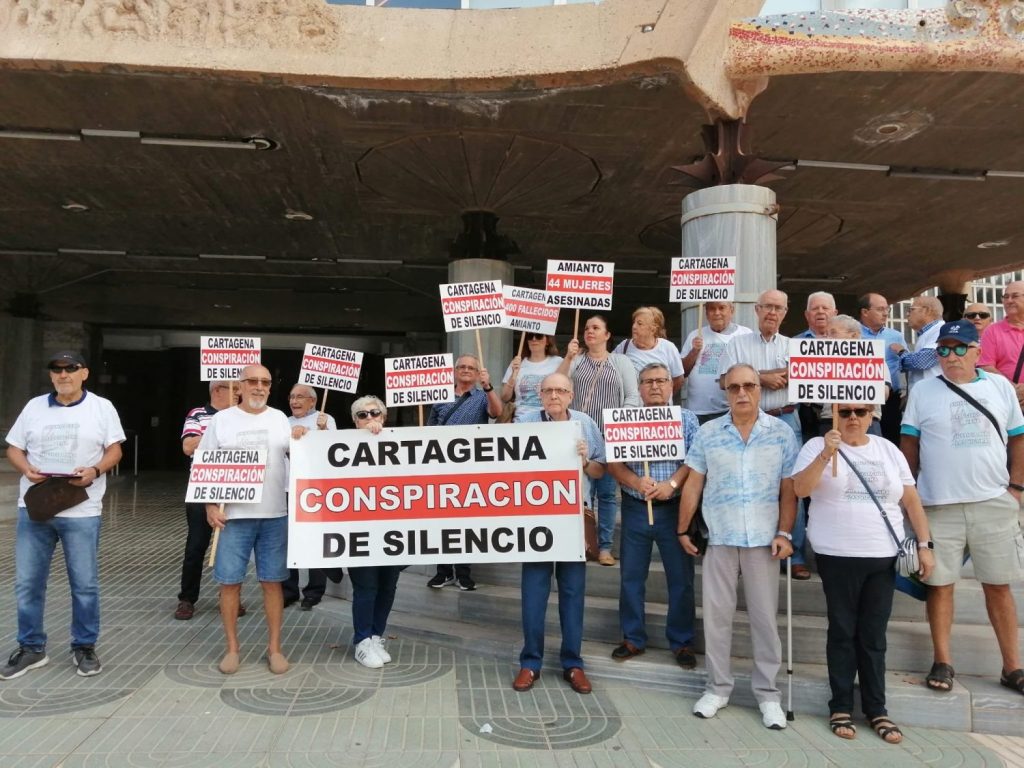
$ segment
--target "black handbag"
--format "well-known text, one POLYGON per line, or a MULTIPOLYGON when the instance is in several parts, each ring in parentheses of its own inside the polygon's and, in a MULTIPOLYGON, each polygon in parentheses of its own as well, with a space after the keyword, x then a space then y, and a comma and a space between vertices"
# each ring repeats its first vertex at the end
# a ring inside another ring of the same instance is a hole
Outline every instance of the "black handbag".
POLYGON ((61 512, 71 508, 87 500, 88 496, 85 487, 71 485, 68 477, 48 477, 43 481, 33 485, 24 493, 24 500, 28 515, 31 520, 37 522, 46 522, 61 512))

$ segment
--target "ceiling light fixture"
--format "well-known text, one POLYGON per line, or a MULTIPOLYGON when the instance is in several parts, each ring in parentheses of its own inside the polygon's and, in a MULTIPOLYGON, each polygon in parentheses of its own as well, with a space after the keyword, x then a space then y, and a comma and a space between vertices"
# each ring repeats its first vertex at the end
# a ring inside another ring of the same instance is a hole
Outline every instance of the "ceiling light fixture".
POLYGON ((268 150, 276 148, 277 144, 271 140, 260 137, 255 137, 243 139, 206 139, 166 136, 141 135, 140 142, 144 145, 156 145, 201 148, 222 149, 259 150, 268 150))
POLYGON ((243 254, 207 254, 199 253, 198 258, 203 259, 226 260, 241 260, 262 261, 266 261, 266 256, 261 255, 243 254))
POLYGON ((284 215, 285 218, 292 221, 311 221, 315 218, 308 213, 299 210, 287 209, 284 215))
POLYGON ((1006 240, 999 240, 997 241, 988 241, 982 242, 977 245, 977 248, 982 249, 991 249, 1008 246, 1010 241, 1006 240))
POLYGON ((395 259, 378 259, 356 258, 339 258, 334 260, 340 264, 353 264, 376 265, 395 265, 399 266, 403 265, 403 261, 395 259))
POLYGON ((890 170, 890 166, 886 165, 844 162, 824 161, 799 159, 795 163, 797 167, 836 169, 885 172, 890 170))
POLYGON ((985 181, 986 176, 984 171, 970 170, 945 169, 910 167, 906 168, 891 167, 887 175, 892 178, 907 178, 933 180, 972 181, 981 182, 985 181))
POLYGON ((61 209, 71 212, 83 212, 89 210, 88 206, 73 201, 69 201, 61 205, 61 209))
POLYGON ((141 135, 139 131, 124 130, 102 129, 82 128, 80 132, 82 136, 88 137, 111 138, 125 138, 138 139, 141 135))
POLYGON ((81 141, 81 136, 76 133, 7 129, 0 129, 0 138, 32 140, 67 141, 76 142, 81 141))
POLYGON ((1024 178, 1024 171, 1011 171, 989 170, 984 174, 988 177, 1022 178, 1024 178))
POLYGON ((58 254, 65 255, 107 256, 127 256, 127 252, 122 250, 89 249, 77 248, 58 248, 58 254))

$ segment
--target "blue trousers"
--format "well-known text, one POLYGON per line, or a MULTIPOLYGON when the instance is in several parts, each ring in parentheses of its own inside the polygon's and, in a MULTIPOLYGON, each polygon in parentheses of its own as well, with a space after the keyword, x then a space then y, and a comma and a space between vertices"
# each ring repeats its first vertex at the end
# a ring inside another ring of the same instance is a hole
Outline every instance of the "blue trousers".
POLYGON ((616 496, 618 489, 618 485, 611 473, 605 473, 599 480, 591 481, 592 495, 592 508, 596 509, 599 550, 604 551, 611 551, 613 543, 614 530, 618 506, 616 496), (596 508, 593 504, 596 499, 596 508))
POLYGON ((395 598, 397 584, 402 568, 395 566, 375 566, 371 567, 350 567, 349 574, 353 589, 352 599, 353 635, 353 644, 357 644, 366 638, 375 635, 383 636, 391 609, 395 598))
POLYGON ((582 668, 584 664, 581 657, 586 571, 586 562, 534 562, 522 564, 521 592, 522 619, 524 638, 524 645, 520 655, 520 666, 539 672, 542 666, 544 652, 545 618, 551 587, 551 576, 554 571, 558 585, 560 627, 562 637, 560 660, 563 669, 582 668))

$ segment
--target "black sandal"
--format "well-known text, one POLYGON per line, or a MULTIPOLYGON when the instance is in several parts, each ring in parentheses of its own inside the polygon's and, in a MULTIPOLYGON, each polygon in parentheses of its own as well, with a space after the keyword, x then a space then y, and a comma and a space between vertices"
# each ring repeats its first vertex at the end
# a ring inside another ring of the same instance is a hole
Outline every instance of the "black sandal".
POLYGON ((887 743, 896 745, 902 742, 903 736, 902 731, 886 715, 869 719, 869 724, 878 736, 887 743), (891 741, 889 737, 894 735, 899 737, 891 741))
POLYGON ((946 693, 952 691, 955 673, 952 666, 945 663, 935 662, 925 679, 927 688, 937 692, 946 693))
POLYGON ((843 713, 835 713, 829 717, 829 725, 834 735, 842 739, 851 740, 856 737, 856 727, 849 714, 843 713), (850 731, 850 735, 844 735, 838 732, 842 729, 846 729, 850 731))
POLYGON ((1001 685, 1024 695, 1024 669, 1019 668, 1008 673, 1001 674, 1000 681, 1001 685))

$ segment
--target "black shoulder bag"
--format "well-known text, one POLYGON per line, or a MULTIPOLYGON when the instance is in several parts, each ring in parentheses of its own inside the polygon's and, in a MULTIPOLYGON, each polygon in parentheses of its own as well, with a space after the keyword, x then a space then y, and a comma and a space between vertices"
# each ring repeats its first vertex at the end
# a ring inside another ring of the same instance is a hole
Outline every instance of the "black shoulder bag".
POLYGON ((978 401, 961 388, 941 375, 937 377, 951 390, 961 396, 964 400, 970 404, 985 416, 992 424, 1004 445, 1006 444, 1006 440, 1003 435, 1003 431, 995 417, 978 401))

